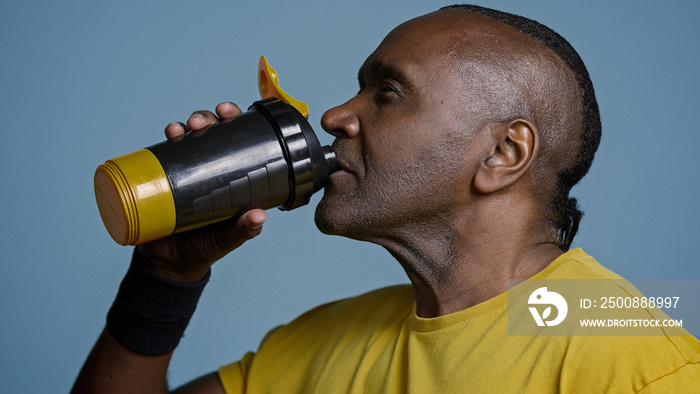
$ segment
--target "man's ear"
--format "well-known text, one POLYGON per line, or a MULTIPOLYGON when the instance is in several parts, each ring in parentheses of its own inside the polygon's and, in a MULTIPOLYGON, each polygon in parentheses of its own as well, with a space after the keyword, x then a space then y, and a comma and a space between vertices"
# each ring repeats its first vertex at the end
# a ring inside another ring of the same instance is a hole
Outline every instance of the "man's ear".
POLYGON ((490 128, 492 138, 490 147, 485 158, 481 163, 475 174, 474 183, 475 189, 484 194, 496 192, 513 184, 529 169, 537 154, 539 147, 539 134, 535 125, 530 121, 518 118, 513 120, 495 125, 490 128))

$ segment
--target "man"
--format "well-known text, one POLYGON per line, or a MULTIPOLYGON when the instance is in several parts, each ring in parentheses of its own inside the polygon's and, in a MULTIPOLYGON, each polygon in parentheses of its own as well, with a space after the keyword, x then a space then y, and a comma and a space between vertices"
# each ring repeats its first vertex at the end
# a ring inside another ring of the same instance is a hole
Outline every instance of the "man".
MULTIPOLYGON (((178 392, 448 392, 660 391, 672 392, 700 387, 699 342, 692 337, 515 337, 507 334, 507 302, 508 278, 619 278, 579 250, 568 250, 582 216, 568 192, 589 169, 601 135, 598 110, 589 76, 575 51, 557 34, 528 19, 478 7, 456 6, 408 21, 391 32, 359 69, 360 92, 344 104, 325 112, 321 126, 336 137, 334 145, 341 170, 332 174, 316 213, 316 223, 323 232, 376 243, 386 248, 404 268, 413 286, 391 287, 316 308, 268 335, 256 353, 180 388, 178 392)), ((131 267, 108 318, 108 324, 76 381, 75 392, 166 392, 166 376, 170 356, 188 322, 212 263, 260 232, 266 213, 253 209, 232 220, 137 247, 131 267)), ((201 110, 188 119, 187 126, 195 130, 234 118, 241 110, 229 103, 221 103, 214 114, 201 110)), ((184 133, 182 126, 173 123, 165 129, 169 139, 184 133)))

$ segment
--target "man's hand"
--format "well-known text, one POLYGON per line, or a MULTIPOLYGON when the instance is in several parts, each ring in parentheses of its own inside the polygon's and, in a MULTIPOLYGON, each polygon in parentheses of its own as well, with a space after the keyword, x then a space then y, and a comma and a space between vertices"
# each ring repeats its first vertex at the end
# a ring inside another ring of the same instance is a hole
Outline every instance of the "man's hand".
MULTIPOLYGON (((218 260, 247 241, 260 234, 263 224, 267 217, 265 211, 258 209, 252 209, 227 220, 198 229, 176 234, 166 238, 157 240, 138 246, 137 251, 141 256, 142 260, 154 273, 172 280, 184 282, 195 282, 203 278, 211 265, 218 260)), ((216 114, 209 111, 195 111, 187 121, 186 127, 193 132, 201 132, 218 123, 223 123, 231 121, 243 112, 234 103, 224 102, 216 106, 216 114)), ((187 131, 182 123, 170 123, 165 129, 165 135, 170 140, 182 138, 187 131)))

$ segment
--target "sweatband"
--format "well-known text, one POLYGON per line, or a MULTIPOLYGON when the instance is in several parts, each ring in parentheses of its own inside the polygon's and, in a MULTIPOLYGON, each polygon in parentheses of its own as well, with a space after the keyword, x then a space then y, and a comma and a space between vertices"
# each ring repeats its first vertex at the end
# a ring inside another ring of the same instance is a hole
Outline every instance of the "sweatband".
POLYGON ((127 273, 122 281, 116 298, 107 316, 107 330, 122 345, 135 352, 146 355, 160 355, 172 352, 177 346, 196 308, 197 303, 204 288, 209 279, 211 271, 209 270, 203 279, 194 283, 183 283, 170 280, 157 275, 146 268, 139 262, 138 252, 135 250, 127 273))

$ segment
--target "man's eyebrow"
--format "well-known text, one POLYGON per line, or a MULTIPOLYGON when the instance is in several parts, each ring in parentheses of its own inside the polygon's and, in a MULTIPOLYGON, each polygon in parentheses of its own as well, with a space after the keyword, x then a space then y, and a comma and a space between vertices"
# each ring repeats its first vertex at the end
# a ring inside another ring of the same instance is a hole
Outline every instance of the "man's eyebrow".
POLYGON ((367 77, 380 78, 388 77, 396 80, 400 82, 407 82, 406 74, 399 66, 393 63, 389 63, 378 60, 374 60, 367 64, 363 65, 358 72, 358 80, 362 85, 367 77))

